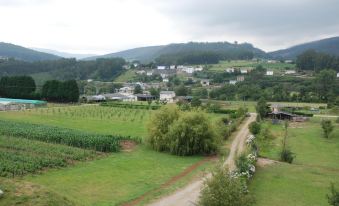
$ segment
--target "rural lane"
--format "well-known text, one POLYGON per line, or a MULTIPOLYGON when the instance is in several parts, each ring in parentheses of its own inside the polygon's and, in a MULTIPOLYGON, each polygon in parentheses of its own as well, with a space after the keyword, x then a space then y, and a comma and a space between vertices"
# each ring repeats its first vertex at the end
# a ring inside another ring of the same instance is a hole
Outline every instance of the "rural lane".
MULTIPOLYGON (((196 205, 199 198, 201 187, 202 189, 203 183, 205 178, 210 178, 212 174, 208 174, 202 179, 195 181, 191 183, 185 187, 168 196, 162 198, 152 203, 148 206, 191 206, 196 205)), ((241 126, 232 142, 229 155, 223 165, 224 167, 227 166, 232 170, 235 169, 235 157, 243 152, 245 147, 245 142, 249 134, 248 125, 252 122, 256 120, 256 113, 251 113, 251 116, 241 126)))

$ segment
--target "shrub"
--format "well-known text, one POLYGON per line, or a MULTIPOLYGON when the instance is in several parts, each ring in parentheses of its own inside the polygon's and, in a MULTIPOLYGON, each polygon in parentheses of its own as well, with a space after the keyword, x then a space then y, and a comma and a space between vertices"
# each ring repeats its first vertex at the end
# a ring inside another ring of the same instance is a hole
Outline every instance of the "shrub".
POLYGON ((322 120, 321 124, 323 129, 324 135, 325 138, 329 138, 330 135, 334 128, 333 124, 332 124, 331 120, 322 120))
POLYGON ((283 149, 280 155, 280 160, 284 162, 286 162, 291 164, 293 161, 295 157, 295 154, 291 151, 288 149, 283 149))
POLYGON ((232 177, 227 168, 225 169, 218 168, 214 173, 213 171, 212 177, 204 182, 204 186, 201 193, 198 205, 203 206, 248 206, 253 205, 254 201, 253 197, 248 194, 246 187, 241 180, 242 179, 232 177))
POLYGON ((331 189, 331 194, 327 195, 328 201, 329 204, 333 206, 339 206, 339 190, 338 192, 334 186, 334 184, 331 184, 330 191, 331 189))
POLYGON ((148 129, 149 131, 149 136, 146 140, 152 148, 158 151, 166 151, 176 155, 184 156, 185 155, 204 154, 215 153, 221 140, 218 138, 208 119, 204 114, 196 112, 182 112, 175 108, 165 107, 151 117, 148 129))
POLYGON ((217 138, 214 131, 211 126, 209 122, 207 117, 201 113, 193 112, 195 113, 184 113, 179 117, 178 121, 174 122, 169 131, 166 137, 170 140, 169 149, 172 154, 180 155, 181 156, 199 154, 207 154, 215 152, 217 149, 217 138))
POLYGON ((163 107, 154 114, 152 115, 148 124, 148 129, 149 135, 147 139, 146 140, 148 143, 154 150, 159 151, 164 151, 168 150, 169 141, 167 138, 167 134, 171 125, 179 118, 179 115, 180 111, 176 108, 178 107, 163 107))
POLYGON ((257 122, 253 122, 249 125, 249 129, 251 133, 255 135, 259 134, 261 129, 261 125, 257 122))

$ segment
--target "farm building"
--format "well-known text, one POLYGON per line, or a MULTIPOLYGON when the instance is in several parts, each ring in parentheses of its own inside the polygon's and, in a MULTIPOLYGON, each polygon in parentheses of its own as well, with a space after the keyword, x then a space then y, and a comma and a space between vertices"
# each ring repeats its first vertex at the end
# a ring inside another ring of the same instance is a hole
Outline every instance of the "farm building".
POLYGON ((166 68, 166 66, 157 66, 157 69, 160 70, 165 70, 166 68))
POLYGON ((105 96, 101 95, 94 95, 92 96, 84 96, 81 98, 83 101, 84 102, 101 102, 106 100, 105 96))
POLYGON ((136 94, 135 97, 136 95, 137 101, 145 101, 154 100, 157 98, 155 96, 147 94, 136 94))
POLYGON ((201 81, 201 85, 204 86, 209 86, 210 85, 210 81, 207 79, 202 79, 201 81))
POLYGON ((31 109, 36 107, 45 106, 47 103, 48 102, 36 100, 15 99, 5 98, 0 98, 0 111, 16 110, 31 109))
POLYGON ((233 68, 227 68, 226 67, 225 72, 230 73, 234 73, 235 71, 235 69, 233 68))
POLYGON ((103 94, 103 96, 107 99, 105 100, 120 101, 135 101, 137 100, 136 96, 135 96, 131 94, 130 95, 118 93, 113 93, 111 94, 103 94))
POLYGON ((165 101, 170 103, 174 102, 174 99, 176 95, 174 91, 161 91, 160 94, 160 101, 165 101))
POLYGON ((286 69, 285 74, 296 74, 296 71, 294 70, 287 70, 286 69))

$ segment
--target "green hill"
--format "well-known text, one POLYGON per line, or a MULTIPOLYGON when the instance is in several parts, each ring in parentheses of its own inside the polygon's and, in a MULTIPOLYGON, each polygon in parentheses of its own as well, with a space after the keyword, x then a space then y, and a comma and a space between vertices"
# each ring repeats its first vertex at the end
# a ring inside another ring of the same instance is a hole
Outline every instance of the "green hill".
POLYGON ((130 61, 134 60, 138 60, 144 63, 156 60, 158 57, 163 56, 179 54, 179 55, 188 53, 211 52, 221 54, 219 53, 228 54, 251 53, 255 57, 265 57, 265 52, 252 46, 252 45, 247 43, 239 44, 234 44, 226 42, 203 43, 193 42, 188 43, 183 43, 173 44, 158 46, 142 47, 109 54, 87 58, 86 60, 92 60, 98 58, 105 58, 120 57, 130 61))
POLYGON ((30 49, 16 45, 2 42, 0 42, 0 57, 5 58, 13 58, 19 60, 32 62, 35 61, 54 60, 62 58, 61 57, 54 55, 42 52, 40 52, 30 49))
POLYGON ((296 57, 307 50, 312 49, 318 52, 324 53, 332 55, 339 56, 339 37, 332 37, 334 38, 329 38, 311 42, 298 45, 294 46, 290 48, 276 51, 268 53, 272 58, 279 59, 296 59, 296 57))

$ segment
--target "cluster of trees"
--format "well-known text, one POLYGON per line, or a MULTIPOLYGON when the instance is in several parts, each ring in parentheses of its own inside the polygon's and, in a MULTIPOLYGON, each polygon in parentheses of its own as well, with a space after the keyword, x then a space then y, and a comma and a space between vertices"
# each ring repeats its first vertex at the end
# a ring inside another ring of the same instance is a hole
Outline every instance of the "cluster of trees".
POLYGON ((177 107, 171 106, 167 106, 162 108, 152 115, 148 125, 149 136, 146 140, 147 142, 154 150, 164 152, 169 152, 176 155, 183 156, 199 154, 208 154, 216 152, 221 140, 215 132, 210 123, 208 118, 201 112, 182 112, 177 107))
POLYGON ((69 80, 73 79, 80 80, 92 79, 105 80, 111 80, 120 75, 124 70, 123 66, 126 64, 125 60, 121 58, 112 58, 110 59, 99 59, 91 61, 78 61, 75 59, 62 59, 47 61, 28 62, 11 59, 7 61, 0 62, 0 76, 25 75, 29 75, 37 73, 42 73, 47 74, 55 79, 60 80, 69 80))
POLYGON ((10 76, 12 77, 5 76, 0 79, 0 97, 15 98, 22 98, 33 99, 37 97, 37 94, 35 93, 36 89, 36 85, 34 80, 32 77, 28 76, 10 76))
POLYGON ((58 102, 78 102, 79 98, 79 89, 77 84, 75 80, 68 80, 63 82, 61 81, 56 80, 52 80, 50 81, 46 81, 42 88, 41 97, 49 101, 58 102))
POLYGON ((223 51, 199 51, 181 52, 168 54, 164 54, 156 58, 155 62, 160 65, 169 65, 173 64, 177 65, 188 64, 216 64, 221 60, 231 60, 248 59, 252 59, 254 56, 253 52, 246 50, 236 50, 231 52, 223 51))
POLYGON ((310 70, 315 72, 319 72, 320 70, 327 69, 333 69, 339 72, 339 57, 330 55, 328 54, 317 52, 314 50, 308 50, 303 53, 297 57, 297 67, 301 70, 310 70))
POLYGON ((209 97, 213 99, 224 100, 252 100, 256 101, 263 97, 270 101, 284 101, 317 102, 324 102, 334 104, 339 104, 338 100, 339 92, 339 81, 336 80, 336 73, 332 70, 323 70, 318 73, 314 79, 308 79, 288 77, 267 77, 261 72, 255 72, 255 70, 245 78, 245 81, 237 83, 236 85, 231 85, 227 84, 220 88, 212 89, 209 94, 209 97))

